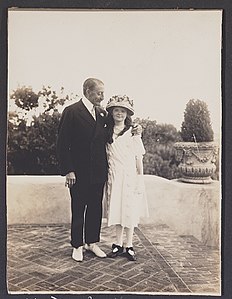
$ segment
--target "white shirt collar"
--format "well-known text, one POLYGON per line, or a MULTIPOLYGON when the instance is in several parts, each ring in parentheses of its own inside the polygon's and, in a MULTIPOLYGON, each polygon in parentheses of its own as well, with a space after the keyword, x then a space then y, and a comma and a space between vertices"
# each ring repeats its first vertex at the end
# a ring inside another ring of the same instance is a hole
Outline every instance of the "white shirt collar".
POLYGON ((93 109, 93 104, 85 97, 83 95, 82 101, 83 103, 86 107, 91 114, 92 107, 93 109))

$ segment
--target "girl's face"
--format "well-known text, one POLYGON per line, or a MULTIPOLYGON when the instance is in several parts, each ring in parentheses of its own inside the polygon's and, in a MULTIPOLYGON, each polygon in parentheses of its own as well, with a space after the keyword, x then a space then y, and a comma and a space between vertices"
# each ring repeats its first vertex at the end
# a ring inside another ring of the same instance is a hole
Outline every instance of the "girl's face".
POLYGON ((112 112, 112 114, 114 121, 119 122, 125 121, 125 120, 127 116, 127 112, 126 108, 119 107, 115 107, 112 112))

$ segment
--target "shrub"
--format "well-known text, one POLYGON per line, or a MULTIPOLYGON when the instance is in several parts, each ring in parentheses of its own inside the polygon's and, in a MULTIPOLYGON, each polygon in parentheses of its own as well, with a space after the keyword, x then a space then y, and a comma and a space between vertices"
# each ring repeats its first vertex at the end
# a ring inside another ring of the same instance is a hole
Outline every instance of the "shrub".
POLYGON ((177 167, 178 163, 175 159, 175 154, 174 143, 181 139, 179 134, 174 126, 169 124, 156 124, 158 122, 147 119, 142 119, 136 118, 135 122, 140 124, 143 129, 142 139, 146 150, 143 161, 144 167, 144 173, 154 175, 160 176, 169 179, 171 179, 179 177, 179 171, 177 167))
POLYGON ((33 115, 33 120, 30 125, 26 125, 24 120, 18 126, 12 127, 12 123, 9 127, 8 132, 8 174, 25 174, 29 175, 44 174, 58 174, 58 164, 56 156, 56 145, 57 131, 60 117, 60 113, 54 112, 51 114, 42 114, 37 117, 33 115))
MULTIPOLYGON (((214 139, 214 134, 210 118, 210 115, 207 104, 203 101, 198 99, 196 100, 192 99, 187 103, 184 115, 184 120, 182 124, 180 133, 183 141, 186 142, 194 142, 198 143, 203 142, 212 142, 214 139)), ((216 172, 213 174, 212 179, 219 180, 219 162, 220 164, 219 155, 219 151, 217 151, 216 160, 216 172)))
POLYGON ((204 101, 191 99, 187 104, 186 107, 184 114, 184 120, 181 127, 181 136, 183 140, 183 141, 190 142, 204 142, 213 141, 214 137, 214 135, 211 123, 210 117, 210 113, 209 113, 207 104, 204 101))
POLYGON ((18 112, 9 112, 8 125, 8 145, 7 158, 8 174, 25 174, 29 175, 46 174, 58 174, 59 172, 58 163, 56 155, 56 142, 59 122, 61 114, 58 111, 57 107, 64 105, 65 102, 72 99, 68 95, 64 96, 62 87, 60 95, 50 89, 52 87, 44 87, 36 95, 30 87, 21 87, 13 92, 9 98, 15 102, 18 112), (36 115, 37 107, 42 113, 36 115))
MULTIPOLYGON (((58 112, 57 107, 62 105, 70 98, 58 96, 56 92, 52 91, 50 87, 42 89, 37 95, 29 88, 20 88, 20 93, 18 90, 14 91, 11 97, 15 102, 21 112, 10 112, 8 126, 8 152, 7 156, 8 168, 8 174, 24 174, 31 175, 48 174, 52 175, 59 174, 58 163, 56 153, 56 143, 58 127, 61 114, 58 112), (39 115, 35 115, 36 108, 42 105, 42 111, 39 115), (30 103, 28 94, 33 95, 33 104, 30 103), (28 120, 28 115, 32 112, 33 114, 32 119, 28 120)), ((136 118, 135 122, 139 123, 143 128, 143 132, 142 137, 146 151, 144 158, 144 173, 154 175, 161 176, 170 179, 178 177, 178 171, 175 159, 173 144, 180 139, 180 135, 173 125, 165 124, 158 124, 153 120, 136 118)))

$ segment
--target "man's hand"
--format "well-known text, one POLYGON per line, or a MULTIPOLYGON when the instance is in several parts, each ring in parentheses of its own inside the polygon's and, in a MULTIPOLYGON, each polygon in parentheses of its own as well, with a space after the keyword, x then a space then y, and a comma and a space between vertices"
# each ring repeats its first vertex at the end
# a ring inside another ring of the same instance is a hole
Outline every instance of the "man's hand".
POLYGON ((76 182, 76 177, 74 172, 71 172, 67 174, 66 177, 65 186, 68 186, 66 187, 71 188, 76 182))
POLYGON ((132 129, 131 133, 134 135, 141 135, 142 133, 142 126, 138 124, 134 124, 132 128, 132 129))

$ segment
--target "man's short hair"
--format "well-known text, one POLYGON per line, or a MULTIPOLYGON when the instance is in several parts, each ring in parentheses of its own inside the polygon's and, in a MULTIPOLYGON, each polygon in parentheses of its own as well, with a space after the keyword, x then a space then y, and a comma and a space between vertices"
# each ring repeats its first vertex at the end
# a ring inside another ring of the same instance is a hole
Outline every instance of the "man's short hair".
POLYGON ((100 84, 104 85, 104 84, 101 80, 94 78, 88 78, 88 80, 87 78, 83 84, 83 94, 86 95, 86 91, 87 89, 92 90, 98 85, 100 84))

